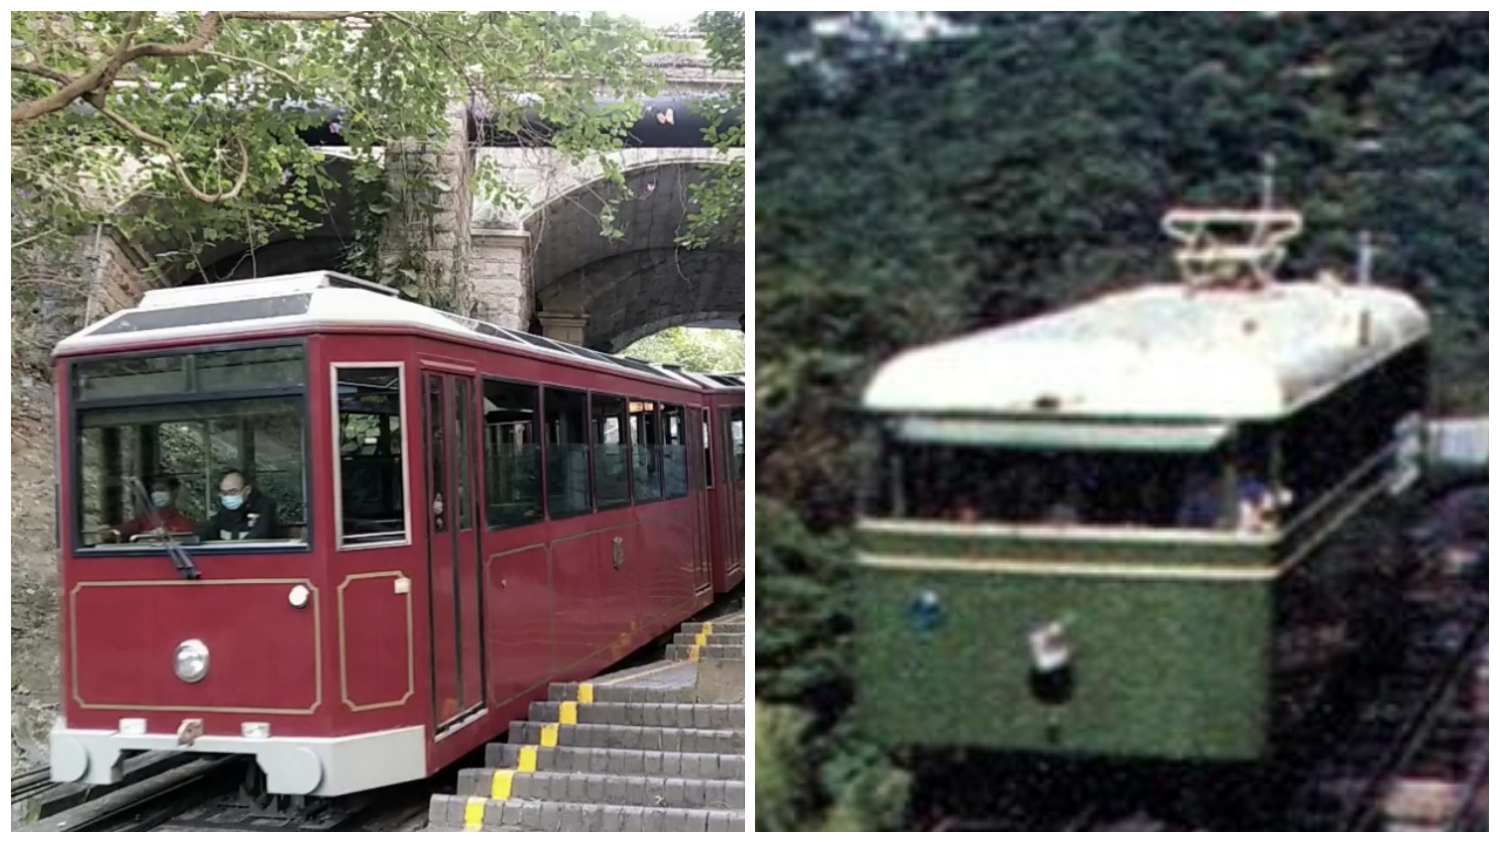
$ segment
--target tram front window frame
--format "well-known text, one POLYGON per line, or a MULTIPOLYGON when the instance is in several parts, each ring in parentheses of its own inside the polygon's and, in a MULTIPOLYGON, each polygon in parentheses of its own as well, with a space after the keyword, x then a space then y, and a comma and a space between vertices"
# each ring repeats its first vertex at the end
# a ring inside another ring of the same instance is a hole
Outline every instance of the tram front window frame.
MULTIPOLYGON (((1239 479, 1249 475, 1276 489, 1275 468, 1264 432, 1241 429, 1236 437, 1222 425, 1147 428, 1120 426, 1121 440, 1080 438, 1076 432, 1054 443, 1024 440, 1048 437, 1049 422, 995 419, 935 420, 940 427, 957 420, 958 426, 934 438, 903 436, 898 429, 911 418, 890 417, 878 420, 859 504, 864 518, 1069 532, 1083 531, 1178 532, 1225 535, 1235 533, 1239 502, 1234 490, 1239 479), (969 424, 998 424, 1023 435, 1020 440, 972 438, 973 429, 953 440, 952 434, 969 424), (1191 523, 1189 500, 1211 508, 1213 523, 1191 523)), ((1275 534, 1275 524, 1258 533, 1275 534)))
POLYGON ((253 344, 225 344, 82 358, 68 364, 71 509, 69 534, 72 552, 82 556, 112 556, 167 553, 165 543, 155 537, 136 541, 108 538, 112 528, 141 519, 154 525, 141 498, 156 479, 176 479, 176 505, 199 529, 220 506, 216 500, 225 472, 239 471, 249 486, 270 498, 276 506, 277 530, 269 539, 200 539, 176 534, 174 541, 211 555, 311 551, 314 523, 311 492, 310 367, 306 341, 253 344))

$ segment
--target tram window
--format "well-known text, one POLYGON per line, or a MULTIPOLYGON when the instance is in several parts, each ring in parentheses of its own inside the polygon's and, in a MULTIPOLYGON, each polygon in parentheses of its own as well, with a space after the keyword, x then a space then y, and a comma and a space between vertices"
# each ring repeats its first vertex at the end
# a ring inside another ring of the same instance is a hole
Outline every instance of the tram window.
POLYGON ((141 398, 147 396, 244 392, 302 388, 307 381, 302 346, 278 346, 79 362, 75 367, 74 378, 79 402, 141 398))
POLYGON ((687 432, 684 411, 681 406, 671 405, 664 405, 662 413, 664 443, 662 452, 665 484, 665 495, 668 500, 684 497, 688 494, 688 475, 686 438, 687 432))
MULTIPOLYGON (((538 425, 539 387, 486 379, 483 388, 484 410, 484 446, 487 523, 490 528, 508 528, 541 521, 544 515, 542 494, 541 453, 538 425)), ((583 456, 585 466, 587 455, 585 443, 583 456)), ((586 476, 584 502, 587 498, 586 476)))
POLYGON ((185 518, 199 524, 216 512, 219 483, 225 471, 241 470, 255 491, 274 501, 283 539, 302 539, 306 525, 306 486, 305 407, 300 396, 248 400, 170 403, 80 411, 76 476, 80 546, 91 547, 110 539, 109 530, 146 515, 145 505, 134 486, 169 479, 178 481, 172 506, 185 518))
POLYGON ((587 416, 587 399, 585 393, 559 389, 547 388, 544 394, 544 414, 546 429, 546 467, 547 507, 550 518, 558 519, 591 513, 589 448, 586 422, 587 416))
POLYGON ((431 525, 434 533, 447 533, 450 516, 446 512, 446 506, 441 510, 436 506, 447 488, 445 459, 447 452, 447 442, 444 434, 445 418, 443 378, 430 374, 427 378, 426 411, 426 421, 428 428, 429 468, 429 488, 432 501, 427 511, 432 512, 431 525))
POLYGON ((742 482, 745 478, 745 452, 746 444, 744 414, 744 408, 742 406, 731 408, 729 416, 729 428, 732 447, 733 479, 742 482))
POLYGON ((627 436, 627 399, 593 392, 592 397, 592 422, 594 445, 594 466, 596 499, 600 510, 630 505, 631 483, 627 436))
POLYGON ((637 504, 662 500, 663 490, 660 416, 658 404, 633 398, 630 403, 630 426, 633 462, 632 471, 635 500, 637 504))
POLYGON ((474 507, 473 502, 474 492, 471 474, 472 452, 472 438, 470 434, 473 412, 470 380, 457 380, 454 398, 453 411, 455 420, 454 433, 456 440, 456 501, 458 512, 458 530, 465 531, 473 528, 474 507))
POLYGON ((705 408, 703 412, 703 452, 705 484, 705 488, 713 488, 714 484, 712 449, 713 438, 711 434, 712 427, 711 422, 711 410, 705 408))
POLYGON ((335 370, 338 423, 338 446, 340 547, 404 542, 408 540, 401 393, 401 370, 397 367, 339 367, 335 370))
MULTIPOLYGON (((878 478, 891 486, 887 491, 867 496, 878 515, 920 519, 1027 524, 1078 524, 1167 528, 1178 527, 1183 508, 1183 494, 1195 476, 1220 477, 1221 458, 1208 455, 1103 452, 1059 453, 980 447, 898 444, 888 446, 878 478)), ((1216 500, 1227 505, 1227 497, 1216 500)))

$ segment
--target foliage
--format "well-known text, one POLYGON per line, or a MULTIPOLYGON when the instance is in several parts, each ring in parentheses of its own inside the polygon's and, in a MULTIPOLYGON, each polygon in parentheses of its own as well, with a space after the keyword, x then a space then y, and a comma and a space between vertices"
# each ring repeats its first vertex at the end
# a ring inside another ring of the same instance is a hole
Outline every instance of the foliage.
MULTIPOLYGON (((356 182, 382 185, 364 192, 365 208, 376 218, 412 197, 383 185, 380 151, 395 144, 441 144, 450 134, 453 103, 474 104, 503 130, 520 132, 528 110, 551 127, 554 146, 576 157, 617 148, 632 117, 628 108, 597 106, 596 93, 604 89, 622 98, 653 91, 656 77, 641 61, 659 40, 629 19, 540 12, 21 12, 12 14, 12 216, 14 269, 34 266, 23 250, 45 240, 53 246, 102 222, 137 238, 153 233, 170 246, 158 257, 190 263, 200 250, 221 242, 263 243, 275 233, 294 236, 318 225, 335 185, 328 156, 303 141, 305 132, 330 123, 346 144, 356 182)), ((496 170, 477 172, 477 187, 502 205, 507 200, 496 170)), ((416 205, 458 188, 424 174, 416 205)), ((366 244, 382 221, 365 219, 366 244)))
POLYGON ((1287 274, 1331 268, 1351 277, 1360 231, 1375 237, 1377 281, 1405 284, 1433 312, 1440 407, 1487 408, 1487 22, 1482 13, 953 13, 918 33, 878 13, 833 14, 760 12, 756 26, 757 688, 765 699, 814 711, 820 722, 820 791, 835 808, 826 821, 844 827, 888 822, 869 810, 901 777, 847 729, 846 550, 859 465, 857 397, 872 368, 900 348, 1024 316, 1146 277, 1173 274, 1158 220, 1178 203, 1250 204, 1257 201, 1267 154, 1273 157, 1277 200, 1305 212, 1308 233, 1294 245, 1287 274))
MULTIPOLYGON (((691 195, 697 206, 689 221, 689 229, 682 239, 683 244, 696 248, 723 242, 742 243, 744 238, 744 196, 746 181, 743 156, 731 155, 726 166, 718 170, 708 179, 691 187, 691 195)), ((714 68, 718 70, 744 70, 744 12, 710 12, 700 16, 697 23, 704 33, 714 68)), ((710 125, 705 131, 705 140, 727 155, 744 147, 745 119, 733 119, 734 115, 744 115, 744 87, 736 87, 727 97, 702 101, 699 105, 710 117, 710 125)))
POLYGON ((674 327, 642 339, 624 349, 619 354, 655 363, 680 365, 690 371, 718 374, 745 372, 745 338, 743 332, 730 330, 674 327))

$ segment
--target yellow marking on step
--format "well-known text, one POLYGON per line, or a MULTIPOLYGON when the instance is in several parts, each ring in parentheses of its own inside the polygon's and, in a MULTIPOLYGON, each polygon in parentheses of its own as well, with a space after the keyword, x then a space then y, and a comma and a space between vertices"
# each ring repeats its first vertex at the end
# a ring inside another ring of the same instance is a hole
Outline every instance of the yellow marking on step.
POLYGON ((688 660, 694 662, 699 661, 699 656, 700 644, 689 645, 688 660))
MULTIPOLYGON (((533 746, 526 746, 521 748, 518 759, 517 772, 529 773, 537 771, 537 747, 533 746)), ((544 728, 544 742, 546 737, 545 726, 544 728)))
POLYGON ((578 688, 577 701, 582 704, 592 704, 594 701, 593 688, 593 683, 581 683, 578 688))
POLYGON ((578 703, 573 701, 565 701, 560 704, 559 720, 560 724, 575 725, 578 723, 577 716, 577 707, 578 703))
POLYGON ((541 740, 541 746, 546 747, 557 747, 559 724, 547 724, 542 727, 541 740))
POLYGON ((514 771, 509 770, 496 770, 493 776, 491 798, 500 801, 510 800, 514 771))
POLYGON ((480 796, 474 796, 469 798, 465 807, 465 832, 477 832, 481 830, 485 806, 487 802, 487 798, 480 796))

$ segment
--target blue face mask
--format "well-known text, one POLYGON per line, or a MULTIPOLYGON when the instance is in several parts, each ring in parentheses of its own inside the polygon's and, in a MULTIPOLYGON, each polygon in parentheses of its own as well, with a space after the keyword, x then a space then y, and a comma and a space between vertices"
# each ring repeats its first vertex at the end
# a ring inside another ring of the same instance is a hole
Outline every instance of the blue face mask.
POLYGON ((237 510, 243 503, 243 497, 238 495, 226 495, 221 497, 221 502, 226 509, 233 510, 237 510))
POLYGON ((171 502, 171 494, 168 492, 152 492, 151 497, 153 505, 157 508, 166 508, 171 502))

